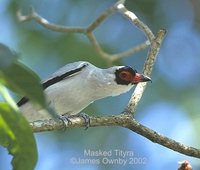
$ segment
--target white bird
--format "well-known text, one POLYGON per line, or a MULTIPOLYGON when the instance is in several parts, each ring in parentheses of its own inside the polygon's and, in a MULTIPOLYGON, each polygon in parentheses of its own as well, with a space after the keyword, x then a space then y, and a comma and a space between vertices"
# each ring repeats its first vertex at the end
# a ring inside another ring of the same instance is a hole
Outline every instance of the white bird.
MULTIPOLYGON (((48 105, 51 108, 60 116, 69 116, 78 114, 86 107, 91 103, 96 100, 110 96, 114 96, 119 95, 128 91, 136 84, 143 82, 150 81, 152 80, 148 77, 138 73, 134 68, 127 66, 114 66, 106 69, 102 69, 95 66, 88 62, 84 61, 80 61, 68 64, 61 68, 50 77, 46 80, 42 82, 48 105)), ((33 104, 25 97, 18 102, 21 111, 30 123, 37 120, 51 119, 51 115, 44 109, 37 107, 33 104)))

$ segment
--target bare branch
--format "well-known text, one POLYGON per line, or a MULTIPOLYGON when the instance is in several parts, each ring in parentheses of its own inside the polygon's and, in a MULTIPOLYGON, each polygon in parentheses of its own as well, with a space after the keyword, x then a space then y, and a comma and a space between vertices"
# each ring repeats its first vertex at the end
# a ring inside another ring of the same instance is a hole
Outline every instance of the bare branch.
MULTIPOLYGON (((150 76, 156 59, 158 53, 161 45, 162 41, 163 40, 166 33, 166 31, 164 30, 160 30, 157 35, 156 38, 152 41, 148 55, 144 65, 143 71, 145 75, 150 76)), ((146 87, 147 83, 141 83, 137 85, 125 110, 126 113, 134 113, 139 102, 141 98, 146 87)))
MULTIPOLYGON (((139 123, 129 114, 129 115, 125 114, 121 114, 119 115, 106 116, 96 117, 90 117, 91 123, 90 122, 91 127, 104 126, 119 126, 127 128, 136 133, 147 138, 148 139, 153 142, 161 145, 168 148, 180 153, 190 156, 198 158, 200 158, 200 150, 189 146, 187 146, 175 141, 160 134, 139 123)), ((62 121, 48 120, 40 121, 36 121, 30 124, 34 132, 48 131, 59 130, 67 128, 76 128, 85 127, 85 120, 79 117, 75 117, 77 118, 71 118, 70 120, 72 123, 64 125, 62 121)))
POLYGON ((150 44, 149 40, 148 40, 144 42, 134 47, 133 47, 126 51, 121 53, 115 54, 110 54, 110 60, 113 62, 124 58, 134 54, 142 50, 147 48, 150 44))
POLYGON ((103 50, 96 39, 93 33, 92 32, 88 32, 90 33, 87 33, 87 35, 89 39, 94 47, 97 53, 98 55, 99 53, 99 56, 102 56, 100 57, 109 61, 110 59, 110 55, 104 52, 103 50))
POLYGON ((120 13, 132 21, 132 23, 138 27, 141 31, 143 31, 149 40, 151 43, 155 37, 154 36, 154 35, 147 25, 145 24, 140 20, 138 18, 133 12, 127 10, 124 5, 123 3, 118 3, 120 2, 116 3, 115 7, 117 8, 120 13))
POLYGON ((119 60, 123 58, 125 58, 138 52, 142 50, 147 48, 150 44, 148 40, 143 43, 142 43, 137 46, 133 47, 126 51, 121 53, 115 54, 111 54, 105 53, 97 41, 94 35, 92 34, 94 33, 87 33, 87 35, 89 39, 94 47, 96 51, 99 56, 107 61, 108 61, 109 65, 113 62, 119 60))
POLYGON ((49 22, 44 18, 42 17, 38 14, 37 14, 33 8, 31 8, 30 13, 28 16, 24 16, 22 15, 20 10, 18 11, 17 12, 17 16, 19 21, 24 22, 32 20, 34 20, 39 24, 48 29, 52 31, 60 32, 81 33, 85 33, 86 31, 86 29, 85 28, 75 27, 68 27, 60 25, 53 24, 49 22))
MULTIPOLYGON (((129 20, 132 16, 136 15, 127 10, 123 5, 123 8, 119 8, 119 7, 121 3, 122 6, 125 1, 124 0, 120 0, 113 6, 112 6, 106 10, 86 28, 80 27, 71 27, 59 25, 51 23, 44 18, 38 14, 37 15, 36 11, 32 8, 31 7, 30 14, 26 16, 22 15, 21 10, 17 11, 17 17, 20 22, 24 22, 33 20, 37 22, 37 23, 50 30, 58 32, 77 33, 82 33, 86 35, 91 42, 93 46, 94 46, 97 53, 101 58, 107 61, 109 65, 113 62, 120 59, 127 57, 146 48, 151 44, 147 42, 143 43, 124 52, 116 54, 109 54, 104 51, 99 44, 97 40, 92 32, 107 18, 114 13, 114 12, 119 11, 129 18, 129 20)), ((146 29, 144 24, 137 18, 136 21, 134 18, 133 23, 135 22, 137 24, 136 26, 140 27, 145 30, 146 29)))
POLYGON ((113 6, 111 7, 105 11, 96 19, 95 20, 95 21, 88 26, 87 31, 87 32, 91 32, 95 30, 107 17, 113 14, 116 10, 116 8, 114 8, 113 6))

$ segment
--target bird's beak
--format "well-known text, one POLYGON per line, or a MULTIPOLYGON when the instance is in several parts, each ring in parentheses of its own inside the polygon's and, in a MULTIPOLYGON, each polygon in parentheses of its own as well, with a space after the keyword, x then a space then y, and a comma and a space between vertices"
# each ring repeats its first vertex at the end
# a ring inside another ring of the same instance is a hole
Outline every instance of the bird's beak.
POLYGON ((133 84, 137 84, 141 82, 145 82, 150 81, 152 82, 151 78, 142 74, 138 73, 136 73, 133 79, 133 83, 132 81, 133 84))

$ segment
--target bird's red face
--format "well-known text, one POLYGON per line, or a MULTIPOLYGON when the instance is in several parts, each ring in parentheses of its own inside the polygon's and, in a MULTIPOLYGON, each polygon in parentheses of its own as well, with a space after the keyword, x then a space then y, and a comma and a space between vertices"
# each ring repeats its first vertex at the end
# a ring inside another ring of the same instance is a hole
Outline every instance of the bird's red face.
POLYGON ((142 75, 144 74, 137 73, 137 71, 131 67, 127 66, 125 66, 119 69, 115 72, 116 77, 116 81, 118 84, 122 84, 126 85, 131 84, 138 84, 140 82, 152 81, 151 80, 149 77, 142 75))

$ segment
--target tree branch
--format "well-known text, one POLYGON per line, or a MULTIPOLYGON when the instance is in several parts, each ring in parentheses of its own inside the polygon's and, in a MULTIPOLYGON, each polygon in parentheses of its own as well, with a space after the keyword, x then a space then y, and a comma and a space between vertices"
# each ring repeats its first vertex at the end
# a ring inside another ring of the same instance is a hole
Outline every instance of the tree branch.
POLYGON ((121 14, 128 18, 133 24, 139 28, 139 30, 143 31, 144 33, 150 41, 151 42, 153 41, 155 37, 154 35, 147 25, 145 24, 140 20, 139 19, 133 12, 127 10, 124 5, 125 1, 118 1, 115 5, 115 6, 121 14))
MULTIPOLYGON (((103 116, 97 116, 95 117, 91 116, 90 119, 90 125, 91 127, 104 126, 118 126, 126 128, 148 139, 153 142, 161 145, 177 152, 190 156, 198 158, 200 158, 200 150, 189 146, 187 146, 175 141, 160 134, 139 123, 129 114, 119 114, 121 115, 103 116)), ((33 132, 38 132, 47 131, 60 130, 68 128, 76 128, 85 127, 85 120, 79 117, 74 117, 76 118, 69 118, 71 122, 65 125, 62 121, 58 120, 59 121, 52 120, 54 119, 48 120, 37 121, 30 123, 30 124, 33 130, 33 132)))
POLYGON ((88 26, 86 30, 88 31, 86 32, 91 32, 95 30, 107 17, 108 19, 108 16, 112 15, 116 10, 117 9, 113 6, 112 6, 105 11, 96 19, 94 20, 96 21, 94 21, 88 26))
POLYGON ((17 17, 20 22, 25 22, 33 20, 37 22, 39 24, 48 29, 52 31, 59 32, 61 32, 66 33, 64 32, 73 33, 85 33, 86 31, 86 29, 85 28, 77 27, 68 27, 64 26, 51 23, 49 21, 42 17, 37 13, 36 12, 32 6, 30 9, 30 14, 26 16, 24 16, 22 15, 20 10, 17 11, 17 17))
MULTIPOLYGON (((24 16, 19 9, 17 12, 17 17, 20 22, 25 22, 33 20, 44 27, 52 31, 66 33, 64 32, 73 33, 81 33, 87 36, 96 51, 96 52, 102 59, 106 60, 109 64, 109 65, 113 63, 114 61, 127 57, 136 53, 146 48, 150 45, 149 41, 147 41, 143 43, 124 52, 117 54, 109 54, 102 49, 93 33, 94 30, 107 18, 115 12, 119 10, 119 11, 122 10, 116 7, 119 3, 118 1, 114 6, 112 6, 106 10, 86 28, 82 27, 70 27, 59 25, 53 24, 48 21, 37 13, 32 7, 30 11, 29 15, 24 16)), ((144 25, 139 26, 143 22, 136 24, 140 27, 144 27, 144 25)), ((138 18, 136 22, 135 20, 134 22, 138 23, 138 18)))
MULTIPOLYGON (((149 50, 148 55, 143 68, 143 71, 145 75, 150 76, 152 72, 155 61, 160 48, 162 42, 166 33, 166 31, 164 30, 160 30, 157 35, 155 39, 151 42, 151 45, 149 50)), ((146 87, 147 83, 141 83, 137 85, 126 108, 125 107, 125 112, 128 113, 134 113, 139 102, 141 98, 146 87)))

